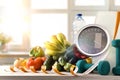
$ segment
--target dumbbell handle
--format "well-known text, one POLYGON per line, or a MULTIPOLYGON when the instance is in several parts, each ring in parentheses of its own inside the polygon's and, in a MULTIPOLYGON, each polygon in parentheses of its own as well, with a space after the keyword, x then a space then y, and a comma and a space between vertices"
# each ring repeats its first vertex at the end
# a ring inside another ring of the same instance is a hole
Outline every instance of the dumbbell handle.
POLYGON ((119 47, 117 48, 116 49, 116 66, 120 66, 120 47, 119 47))
MULTIPOLYGON (((86 70, 92 66, 94 64, 85 64, 84 67, 85 71, 86 70)), ((96 71, 97 70, 97 66, 94 70, 96 71)))

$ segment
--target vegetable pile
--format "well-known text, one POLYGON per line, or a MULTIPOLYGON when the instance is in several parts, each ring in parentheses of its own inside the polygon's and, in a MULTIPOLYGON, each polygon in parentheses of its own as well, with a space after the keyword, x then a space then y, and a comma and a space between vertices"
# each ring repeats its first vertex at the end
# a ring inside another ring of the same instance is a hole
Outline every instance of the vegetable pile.
POLYGON ((81 59, 85 59, 88 63, 91 63, 91 59, 87 56, 80 53, 75 44, 72 44, 68 41, 63 33, 59 33, 55 35, 53 35, 51 36, 49 41, 45 41, 43 47, 39 46, 34 47, 30 50, 29 57, 30 58, 20 58, 16 59, 13 63, 13 66, 10 66, 10 70, 14 72, 16 72, 15 68, 17 68, 17 69, 22 71, 25 72, 31 71, 37 73, 35 72, 41 71, 45 73, 49 73, 46 71, 51 71, 51 70, 59 74, 63 75, 62 71, 63 72, 71 72, 71 74, 75 75, 74 70, 76 62, 81 59))

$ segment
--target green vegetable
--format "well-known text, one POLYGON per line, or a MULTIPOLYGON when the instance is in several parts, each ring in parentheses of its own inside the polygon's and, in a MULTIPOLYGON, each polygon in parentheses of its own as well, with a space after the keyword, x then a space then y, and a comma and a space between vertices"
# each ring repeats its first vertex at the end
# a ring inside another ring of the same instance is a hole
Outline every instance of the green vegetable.
POLYGON ((63 69, 63 67, 56 61, 53 66, 59 71, 62 71, 63 69))
POLYGON ((59 58, 59 55, 54 55, 53 58, 56 62, 59 58))
POLYGON ((54 61, 52 56, 47 56, 47 58, 43 64, 44 65, 46 66, 46 70, 51 70, 52 68, 53 63, 54 65, 55 59, 54 61))
POLYGON ((70 67, 73 65, 69 63, 66 63, 64 67, 64 71, 65 70, 69 72, 70 71, 70 67))
POLYGON ((53 59, 56 61, 58 61, 59 57, 63 56, 65 53, 66 52, 59 54, 53 56, 53 59))
POLYGON ((36 57, 43 57, 45 55, 43 49, 39 46, 37 46, 33 48, 32 49, 30 52, 29 56, 36 57))
POLYGON ((60 56, 62 57, 59 57, 58 61, 61 66, 64 66, 66 64, 66 60, 65 60, 64 56, 60 56))

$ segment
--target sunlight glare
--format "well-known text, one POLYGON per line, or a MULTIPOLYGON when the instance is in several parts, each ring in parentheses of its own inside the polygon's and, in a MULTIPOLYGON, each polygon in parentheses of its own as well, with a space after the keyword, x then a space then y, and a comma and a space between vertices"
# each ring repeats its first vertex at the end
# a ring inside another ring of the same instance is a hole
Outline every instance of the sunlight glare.
POLYGON ((21 44, 22 42, 22 35, 24 34, 22 34, 26 29, 25 25, 26 26, 23 16, 24 18, 24 15, 22 0, 4 0, 4 7, 3 5, 4 9, 3 14, 4 12, 3 16, 2 27, 3 32, 4 32, 9 35, 13 37, 13 42, 10 44, 14 44, 12 43, 17 44, 21 44), (8 28, 9 27, 11 28, 8 28))

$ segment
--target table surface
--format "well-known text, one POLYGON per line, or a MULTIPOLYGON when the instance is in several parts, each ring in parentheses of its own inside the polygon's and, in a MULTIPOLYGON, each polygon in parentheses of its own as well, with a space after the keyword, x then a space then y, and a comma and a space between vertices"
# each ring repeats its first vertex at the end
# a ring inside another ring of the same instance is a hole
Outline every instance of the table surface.
POLYGON ((68 72, 62 72, 66 75, 61 75, 54 73, 56 72, 51 71, 47 72, 50 74, 46 74, 40 71, 37 72, 39 73, 34 73, 30 71, 26 72, 26 73, 19 70, 16 70, 16 72, 13 72, 9 70, 10 65, 1 65, 0 68, 0 79, 3 80, 19 80, 23 79, 24 80, 25 77, 25 80, 108 80, 106 79, 113 80, 119 80, 120 78, 120 76, 108 75, 102 75, 90 73, 90 74, 83 76, 74 76, 68 72))
MULTIPOLYGON (((83 76, 74 76, 68 72, 62 72, 66 75, 61 75, 54 73, 56 72, 50 71, 49 70, 49 74, 46 74, 40 71, 37 72, 39 73, 34 73, 30 71, 26 72, 28 73, 21 72, 23 71, 18 70, 15 72, 10 71, 9 69, 10 65, 0 65, 0 80, 23 80, 21 79, 26 80, 108 80, 106 79, 113 80, 120 80, 120 76, 115 76, 111 74, 107 75, 100 75, 96 73, 96 74, 91 73, 87 75, 83 76)), ((24 53, 25 52, 19 52, 16 56, 16 52, 10 52, 12 53, 8 52, 10 53, 0 53, 0 56, 3 57, 11 57, 12 54, 13 57, 20 56, 28 56, 28 52, 24 53)))

